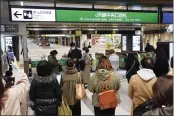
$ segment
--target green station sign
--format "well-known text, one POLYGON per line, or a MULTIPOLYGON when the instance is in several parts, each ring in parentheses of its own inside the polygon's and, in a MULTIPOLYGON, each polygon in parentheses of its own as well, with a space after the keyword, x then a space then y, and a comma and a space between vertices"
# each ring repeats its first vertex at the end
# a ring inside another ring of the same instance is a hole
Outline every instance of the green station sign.
POLYGON ((158 23, 158 13, 156 12, 130 12, 110 11, 90 11, 84 10, 86 11, 78 10, 56 10, 56 21, 59 22, 85 22, 92 23, 96 22, 111 23, 158 23))

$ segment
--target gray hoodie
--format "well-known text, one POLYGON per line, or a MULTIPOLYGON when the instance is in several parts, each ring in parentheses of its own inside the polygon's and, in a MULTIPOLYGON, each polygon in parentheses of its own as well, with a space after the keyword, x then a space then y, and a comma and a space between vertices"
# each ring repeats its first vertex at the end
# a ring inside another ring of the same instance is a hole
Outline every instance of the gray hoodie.
POLYGON ((144 68, 142 70, 141 68, 138 72, 137 70, 137 73, 141 78, 142 79, 146 81, 148 81, 155 77, 156 77, 153 71, 154 70, 144 68))

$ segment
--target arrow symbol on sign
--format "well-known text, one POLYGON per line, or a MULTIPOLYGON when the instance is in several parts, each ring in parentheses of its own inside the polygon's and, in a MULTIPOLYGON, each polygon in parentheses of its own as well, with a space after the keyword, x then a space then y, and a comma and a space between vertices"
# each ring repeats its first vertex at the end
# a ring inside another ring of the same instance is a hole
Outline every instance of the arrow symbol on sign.
POLYGON ((21 14, 17 14, 18 12, 17 10, 14 14, 15 17, 16 15, 16 18, 19 18, 18 15, 23 15, 21 14))

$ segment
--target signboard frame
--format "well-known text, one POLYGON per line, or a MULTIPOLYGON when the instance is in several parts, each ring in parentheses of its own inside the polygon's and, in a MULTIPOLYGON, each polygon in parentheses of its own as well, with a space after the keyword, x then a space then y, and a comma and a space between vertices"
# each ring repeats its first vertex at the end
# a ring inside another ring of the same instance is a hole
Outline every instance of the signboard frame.
MULTIPOLYGON (((134 12, 141 13, 157 13, 157 20, 156 18, 157 22, 156 23, 152 22, 147 22, 149 23, 143 22, 137 22, 138 23, 145 24, 158 24, 159 22, 159 20, 158 15, 159 15, 157 11, 150 11, 138 10, 134 11, 136 10, 115 10, 101 9, 86 9, 72 8, 74 9, 70 8, 56 8, 55 15, 56 13, 56 22, 64 23, 62 22, 67 23, 79 23, 76 21, 57 21, 57 10, 75 10, 80 11, 78 10, 85 11, 92 11, 107 12, 131 12, 136 13, 134 12)), ((137 23, 136 22, 78 22, 81 23, 126 23, 131 24, 132 23, 136 24, 137 23)))
POLYGON ((9 8, 9 15, 10 21, 15 22, 55 22, 56 20, 56 11, 55 7, 48 7, 36 6, 38 7, 34 6, 20 6, 14 5, 10 5, 9 8), (55 21, 16 21, 12 20, 12 8, 17 8, 21 9, 19 8, 23 9, 21 8, 26 9, 42 9, 45 10, 43 9, 55 10, 55 15, 54 13, 55 19, 55 21))
MULTIPOLYGON (((24 6, 10 5, 9 8, 10 8, 9 12, 10 16, 10 21, 15 22, 59 22, 57 21, 56 20, 56 10, 76 10, 91 11, 103 11, 108 12, 106 11, 111 12, 136 12, 143 13, 141 12, 146 13, 157 13, 158 15, 160 14, 156 11, 152 11, 136 10, 137 11, 133 10, 120 10, 104 9, 97 9, 81 8, 73 8, 57 7, 50 7, 34 6, 24 6), (50 9, 55 10, 55 21, 12 21, 11 8, 21 8, 36 9, 50 9)), ((85 23, 125 23, 123 22, 82 22, 85 23)), ((157 21, 156 23, 152 22, 145 23, 141 22, 139 23, 144 24, 157 24, 159 23, 159 19, 157 16, 157 21)), ((68 23, 65 21, 58 21, 61 23, 68 23)), ((79 23, 77 22, 69 21, 71 22, 69 23, 79 23)), ((131 23, 132 22, 128 23, 131 24, 131 23)))

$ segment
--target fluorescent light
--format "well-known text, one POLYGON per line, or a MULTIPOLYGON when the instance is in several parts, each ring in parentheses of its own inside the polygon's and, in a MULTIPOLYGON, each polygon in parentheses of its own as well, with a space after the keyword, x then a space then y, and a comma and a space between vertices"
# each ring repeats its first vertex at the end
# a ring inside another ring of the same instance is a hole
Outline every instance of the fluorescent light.
POLYGON ((20 2, 21 6, 23 6, 23 1, 20 2))
POLYGON ((119 30, 117 29, 112 29, 115 30, 119 30))
POLYGON ((66 28, 62 29, 60 30, 70 30, 66 28))
POLYGON ((90 30, 96 30, 94 29, 87 29, 90 30))

